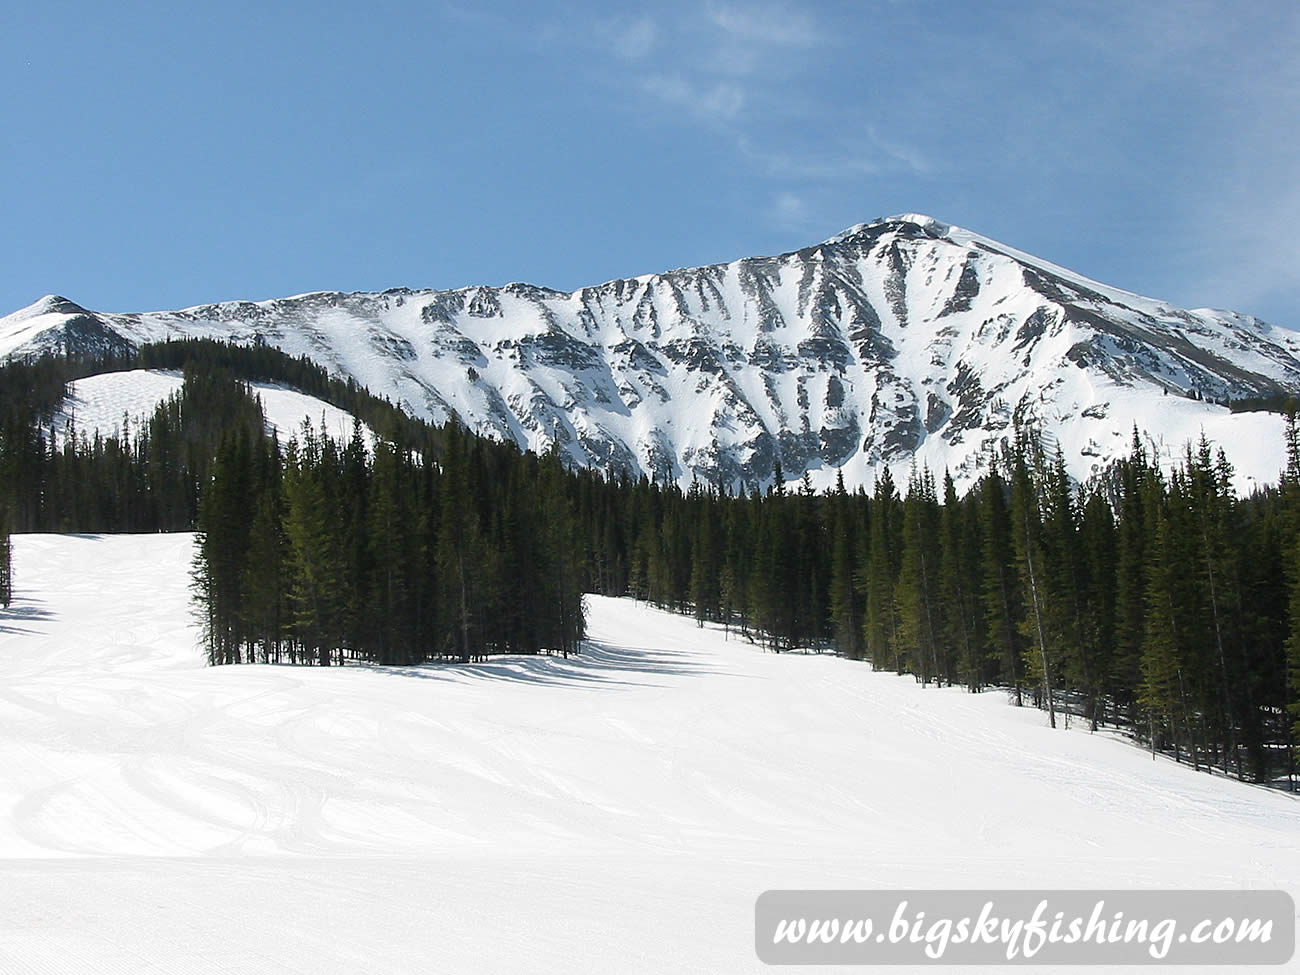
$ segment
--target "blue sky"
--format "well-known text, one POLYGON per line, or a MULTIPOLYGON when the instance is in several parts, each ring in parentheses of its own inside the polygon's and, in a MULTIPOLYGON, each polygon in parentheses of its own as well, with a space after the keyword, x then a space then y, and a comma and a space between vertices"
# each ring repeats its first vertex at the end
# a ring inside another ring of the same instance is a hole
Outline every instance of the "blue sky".
POLYGON ((5 4, 0 23, 0 314, 55 291, 101 311, 135 311, 304 292, 531 282, 567 290, 622 276, 795 249, 878 215, 915 210, 967 227, 1106 282, 1189 306, 1229 307, 1300 328, 1300 3, 1283 2, 1034 2, 660 3, 642 8, 604 4, 332 3, 43 3, 5 4))

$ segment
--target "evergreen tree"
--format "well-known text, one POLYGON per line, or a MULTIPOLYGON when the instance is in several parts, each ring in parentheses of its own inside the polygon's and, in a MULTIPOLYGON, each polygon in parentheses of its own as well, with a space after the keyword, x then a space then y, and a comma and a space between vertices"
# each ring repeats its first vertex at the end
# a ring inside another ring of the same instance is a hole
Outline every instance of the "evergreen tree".
POLYGON ((1112 683, 1117 704, 1124 708, 1131 723, 1137 720, 1137 702, 1134 692, 1142 680, 1140 666, 1146 626, 1149 553, 1154 550, 1155 515, 1163 498, 1163 480, 1158 468, 1149 463, 1135 425, 1129 458, 1119 463, 1113 476, 1116 522, 1115 588, 1113 653, 1108 676, 1112 683))
POLYGON ((996 661, 1000 663, 1002 681, 1013 688, 1016 706, 1022 706, 1023 664, 1023 644, 1019 626, 1023 613, 1023 596, 1018 575, 1015 570, 1012 517, 1008 502, 1008 490, 997 469, 993 467, 979 486, 979 510, 982 527, 981 576, 987 631, 987 642, 996 661))
MULTIPOLYGON (((340 457, 338 476, 334 481, 337 486, 337 496, 332 499, 339 518, 338 529, 344 562, 339 581, 340 588, 337 598, 341 611, 344 643, 351 649, 365 653, 376 637, 377 621, 373 619, 373 604, 369 599, 372 587, 372 548, 368 535, 371 525, 369 512, 371 477, 367 450, 360 420, 354 416, 351 436, 340 457)), ((322 436, 324 436, 324 420, 322 416, 322 436)))
MULTIPOLYGON (((1224 771, 1235 765, 1240 776, 1242 769, 1238 746, 1238 730, 1244 730, 1238 693, 1248 691, 1235 638, 1240 625, 1240 600, 1236 586, 1238 575, 1231 535, 1237 530, 1231 483, 1232 472, 1225 459, 1216 464, 1208 441, 1203 433, 1195 450, 1189 445, 1185 455, 1187 524, 1192 529, 1199 590, 1198 603, 1208 610, 1207 644, 1212 648, 1208 664, 1205 683, 1215 685, 1215 692, 1204 703, 1213 716, 1206 722, 1219 742, 1224 771)), ((1258 749, 1258 729, 1251 728, 1253 738, 1258 749)))
POLYGON ((1288 605, 1289 630, 1286 643, 1287 678, 1290 694, 1288 709, 1291 720, 1290 727, 1290 736, 1293 743, 1300 740, 1300 544, 1294 544, 1292 548, 1290 597, 1288 605))
POLYGON ((369 608, 367 634, 373 658, 380 664, 408 664, 422 658, 416 642, 416 613, 412 604, 417 583, 415 577, 422 562, 409 485, 415 480, 407 460, 391 442, 381 441, 375 444, 371 483, 367 491, 370 498, 365 536, 367 550, 363 561, 371 570, 365 601, 369 608))
POLYGON ((436 571, 439 590, 437 615, 444 629, 441 645, 444 652, 467 662, 485 655, 488 650, 486 621, 492 618, 497 608, 495 567, 471 493, 471 461, 463 433, 453 426, 449 431, 443 458, 436 571))
POLYGON ((1071 676, 1082 687, 1090 730, 1096 730, 1103 718, 1107 701, 1118 697, 1115 669, 1117 584, 1117 535, 1112 509, 1100 493, 1092 493, 1083 506, 1079 529, 1084 577, 1080 596, 1084 604, 1084 617, 1080 635, 1084 652, 1073 660, 1080 665, 1073 668, 1071 676))
POLYGON ((854 500, 846 493, 841 472, 837 476, 837 487, 830 500, 832 509, 830 587, 830 605, 834 639, 840 652, 850 659, 861 659, 866 655, 863 640, 864 609, 859 591, 859 553, 865 553, 866 543, 854 500))
POLYGON ((278 446, 268 459, 266 480, 258 495, 250 528, 246 563, 242 575, 242 622, 251 660, 256 658, 266 662, 280 662, 288 623, 285 601, 285 582, 287 546, 283 528, 284 514, 280 483, 278 446))
POLYGON ((545 649, 560 650, 565 657, 576 651, 586 634, 585 617, 580 586, 582 571, 574 541, 577 535, 577 521, 564 489, 565 473, 557 450, 552 450, 542 461, 539 472, 538 496, 542 510, 546 512, 545 524, 546 530, 543 540, 546 592, 541 638, 545 649))
POLYGON ((1033 473, 1042 469, 1041 444, 1033 433, 1020 431, 1011 461, 1011 523, 1017 566, 1028 612, 1021 622, 1021 628, 1030 641, 1024 652, 1025 671, 1030 684, 1036 687, 1036 697, 1040 705, 1048 710, 1050 726, 1056 728, 1053 653, 1047 639, 1048 596, 1043 547, 1039 488, 1033 473))
POLYGON ((1059 445, 1052 461, 1044 464, 1039 485, 1043 558, 1040 590, 1046 595, 1043 610, 1046 636, 1057 684, 1082 692, 1085 712, 1091 723, 1095 724, 1101 689, 1099 650, 1092 637, 1095 627, 1091 624, 1088 571, 1081 527, 1081 514, 1059 445))
POLYGON ((979 577, 978 554, 980 550, 978 537, 972 530, 971 521, 964 506, 959 502, 952 476, 945 470, 944 483, 944 498, 940 516, 939 586, 940 598, 946 609, 941 638, 946 646, 957 650, 956 672, 963 684, 972 691, 980 691, 984 680, 974 594, 975 584, 979 577))
POLYGON ((713 499, 708 493, 693 487, 691 494, 695 525, 691 555, 690 598, 697 624, 702 626, 706 620, 717 620, 720 614, 721 554, 722 540, 720 536, 721 526, 713 499))
POLYGON ((898 608, 905 666, 920 677, 923 685, 946 676, 939 658, 939 636, 943 629, 939 603, 939 515, 932 474, 926 469, 919 472, 914 468, 909 479, 908 493, 903 503, 901 559, 895 597, 898 608))
POLYGON ((756 552, 754 565, 750 575, 749 601, 751 616, 757 627, 766 637, 768 647, 773 650, 793 649, 795 641, 796 607, 795 602, 797 593, 788 575, 793 566, 792 549, 791 500, 785 494, 780 480, 758 508, 756 552))
POLYGON ((885 468, 876 484, 870 518, 870 546, 866 561, 865 583, 866 601, 865 643, 867 652, 875 669, 901 669, 903 665, 900 652, 899 621, 895 593, 901 543, 901 518, 900 503, 889 469, 885 468))
POLYGON ((1181 729, 1188 729, 1186 684, 1184 676, 1177 608, 1180 592, 1177 561, 1180 555, 1168 519, 1161 519, 1156 529, 1156 543, 1148 576, 1147 600, 1148 608, 1141 660, 1142 681, 1138 694, 1138 701, 1148 717, 1150 745, 1153 751, 1164 746, 1166 740, 1172 744, 1176 758, 1180 757, 1181 729))
POLYGON ((327 439, 324 445, 308 426, 304 430, 301 448, 295 440, 289 443, 284 475, 285 531, 289 549, 289 591, 295 637, 306 659, 327 666, 336 658, 341 664, 347 607, 341 601, 346 556, 338 518, 330 501, 332 453, 327 439))
POLYGON ((241 663, 243 646, 242 613, 243 571, 248 559, 249 529, 246 507, 252 484, 252 467, 247 438, 241 429, 236 435, 224 438, 213 464, 211 479, 204 493, 200 514, 200 526, 193 573, 195 591, 200 595, 204 612, 202 618, 204 638, 210 664, 241 663))

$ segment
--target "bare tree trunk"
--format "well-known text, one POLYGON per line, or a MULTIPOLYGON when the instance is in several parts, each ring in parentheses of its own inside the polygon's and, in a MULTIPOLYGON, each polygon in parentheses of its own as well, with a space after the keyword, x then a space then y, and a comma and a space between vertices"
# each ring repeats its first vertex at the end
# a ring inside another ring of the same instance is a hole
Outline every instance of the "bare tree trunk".
POLYGON ((1029 533, 1028 516, 1026 512, 1026 553, 1036 625, 1040 649, 1040 657, 1043 674, 1043 685, 1049 713, 1050 728, 1056 729, 1056 725, 1051 678, 1044 637, 1039 600, 1032 555, 1033 542, 1029 533))
POLYGON ((470 662, 469 619, 465 579, 464 562, 463 555, 458 552, 457 561, 459 588, 460 616, 460 624, 462 643, 462 655, 465 662, 470 662))
POLYGON ((924 600, 927 630, 930 646, 931 665, 935 682, 939 684, 939 672, 937 650, 937 642, 934 631, 929 596, 928 577, 924 549, 920 553, 923 591, 922 596, 924 600))
POLYGON ((1207 530, 1202 523, 1202 535, 1209 586, 1212 613, 1222 682, 1221 687, 1221 702, 1224 707, 1228 738, 1228 745, 1231 756, 1224 754, 1224 773, 1229 775, 1230 763, 1235 762, 1239 779, 1243 777, 1239 753, 1236 743, 1235 730, 1229 696, 1228 674, 1217 597, 1212 555, 1207 530))

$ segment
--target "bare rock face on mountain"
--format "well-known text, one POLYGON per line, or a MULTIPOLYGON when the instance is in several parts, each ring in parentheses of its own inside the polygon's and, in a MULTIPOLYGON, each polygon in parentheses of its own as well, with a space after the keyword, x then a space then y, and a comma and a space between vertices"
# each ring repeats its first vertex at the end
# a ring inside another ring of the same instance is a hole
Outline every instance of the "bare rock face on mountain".
POLYGON ((53 296, 0 320, 0 354, 26 355, 48 350, 112 351, 149 341, 186 335, 266 342, 295 355, 305 354, 435 422, 456 418, 469 429, 541 450, 556 444, 575 463, 687 483, 695 480, 736 490, 768 484, 778 461, 788 477, 812 469, 823 484, 841 467, 849 484, 870 484, 886 465, 901 474, 914 462, 950 469, 960 486, 971 484, 1019 422, 1035 421, 1060 448, 1070 473, 1083 481, 1129 449, 1135 424, 1153 440, 1175 440, 1209 424, 1221 434, 1235 430, 1214 401, 1300 392, 1300 336, 1245 315, 1209 310, 1187 311, 1096 283, 970 232, 912 213, 858 225, 824 242, 792 253, 608 282, 568 294, 524 284, 442 291, 392 290, 377 294, 316 293, 261 302, 228 302, 176 311, 133 314, 95 313, 53 296))

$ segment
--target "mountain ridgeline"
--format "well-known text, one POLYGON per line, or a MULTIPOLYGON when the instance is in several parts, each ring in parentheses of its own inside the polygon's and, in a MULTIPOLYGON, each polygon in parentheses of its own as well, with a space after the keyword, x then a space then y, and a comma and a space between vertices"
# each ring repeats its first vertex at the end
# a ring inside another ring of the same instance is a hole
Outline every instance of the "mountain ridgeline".
MULTIPOLYGON (((166 312, 108 315, 53 296, 0 320, 0 355, 24 357, 50 351, 115 355, 165 338, 211 338, 247 344, 259 341, 314 361, 435 425, 454 419, 467 429, 543 453, 556 446, 566 463, 687 486, 695 481, 735 493, 770 485, 778 462, 791 479, 811 470, 816 486, 828 487, 841 469, 848 486, 872 486, 885 468, 902 484, 913 461, 952 474, 961 493, 973 486, 1023 427, 1035 427, 1062 454, 1068 474, 1080 484, 1100 476, 1127 453, 1135 424, 1159 459, 1170 464, 1202 428, 1223 442, 1261 439, 1257 418, 1229 415, 1223 404, 1248 400, 1266 405, 1300 392, 1300 342, 1295 334, 1242 314, 1188 310, 1102 285, 976 234, 913 213, 861 225, 799 252, 606 282, 568 294, 524 283, 433 292, 405 289, 357 294, 322 292, 260 302, 236 301, 166 312)), ((1256 479, 1277 474, 1270 459, 1257 470, 1241 460, 1256 479)))

